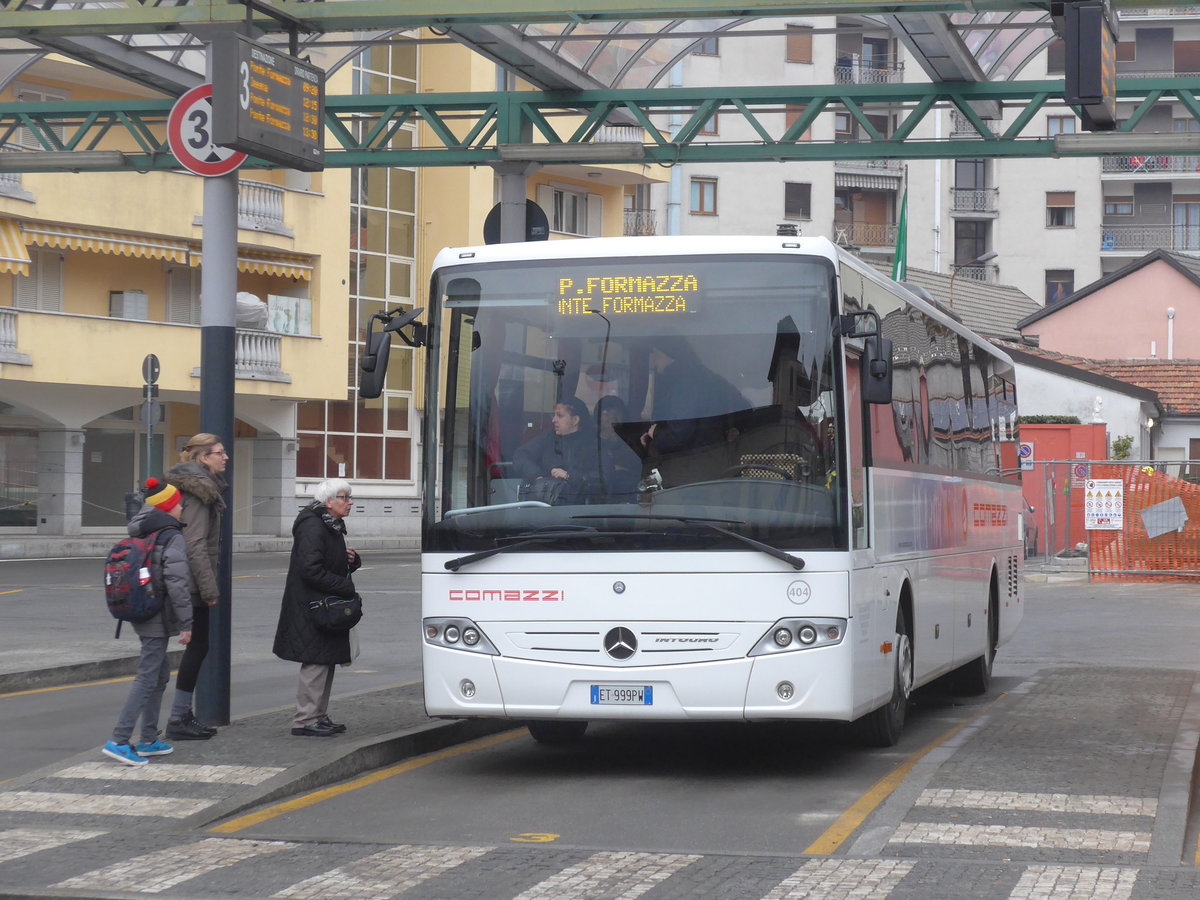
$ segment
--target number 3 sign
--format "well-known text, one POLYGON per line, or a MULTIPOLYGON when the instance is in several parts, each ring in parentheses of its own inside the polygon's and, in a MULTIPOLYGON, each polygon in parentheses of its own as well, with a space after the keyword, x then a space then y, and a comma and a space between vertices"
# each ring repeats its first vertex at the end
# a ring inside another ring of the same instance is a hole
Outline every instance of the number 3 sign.
POLYGON ((215 145, 212 139, 212 83, 204 83, 182 94, 172 107, 168 120, 168 144, 171 151, 181 165, 195 174, 211 177, 224 175, 234 171, 248 158, 246 153, 215 145))

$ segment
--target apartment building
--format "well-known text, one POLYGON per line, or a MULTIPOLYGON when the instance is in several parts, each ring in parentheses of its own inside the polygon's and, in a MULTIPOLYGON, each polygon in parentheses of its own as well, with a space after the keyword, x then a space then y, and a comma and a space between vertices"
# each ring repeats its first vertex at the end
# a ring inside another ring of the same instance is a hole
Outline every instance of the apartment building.
MULTIPOLYGON (((983 159, 753 163, 675 166, 668 186, 653 191, 649 203, 664 233, 772 233, 779 224, 793 224, 805 235, 823 235, 876 261, 889 259, 894 249, 902 197, 908 195, 907 253, 909 265, 988 282, 1002 281, 1043 302, 1054 302, 1155 248, 1200 253, 1200 157, 1155 157, 1134 155, 1063 159, 983 159)), ((739 30, 763 30, 764 20, 747 21, 697 43, 672 72, 672 84, 691 86, 746 84, 794 85, 929 82, 930 61, 917 56, 902 27, 868 16, 823 17, 787 19, 773 34, 739 38, 739 30)), ((968 55, 976 78, 1021 80, 1060 79, 1065 55, 1044 14, 1027 11, 954 16, 948 19, 956 50, 968 55)), ((1117 53, 1118 77, 1175 76, 1200 72, 1200 16, 1196 7, 1122 10, 1117 53)), ((860 123, 843 111, 824 112, 800 140, 843 142, 865 140, 860 123)), ((974 136, 974 127, 960 112, 946 110, 926 118, 910 138, 914 141, 974 136)), ((1047 106, 1026 125, 1024 135, 1051 136, 1079 131, 1080 123, 1068 106, 1047 106)), ((1145 131, 1195 131, 1200 124, 1178 104, 1161 102, 1138 125, 1145 131)), ((739 114, 715 114, 701 139, 716 141, 752 140, 755 135, 739 114)), ((1014 123, 1022 108, 979 110, 997 134, 1014 123)), ((877 131, 892 134, 901 111, 872 107, 865 110, 877 131)), ((799 107, 783 107, 774 114, 778 134, 799 115, 799 107)), ((1122 103, 1117 115, 1127 118, 1134 104, 1122 103)))

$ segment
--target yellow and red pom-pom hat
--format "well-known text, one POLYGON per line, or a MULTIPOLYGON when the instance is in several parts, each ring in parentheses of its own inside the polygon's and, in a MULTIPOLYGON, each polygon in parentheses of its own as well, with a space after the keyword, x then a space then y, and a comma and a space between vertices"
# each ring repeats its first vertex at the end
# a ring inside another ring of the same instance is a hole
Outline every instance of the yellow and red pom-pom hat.
POLYGON ((175 506, 179 504, 182 498, 181 492, 174 485, 161 483, 156 478, 150 477, 146 482, 146 498, 145 502, 165 512, 171 511, 175 506))

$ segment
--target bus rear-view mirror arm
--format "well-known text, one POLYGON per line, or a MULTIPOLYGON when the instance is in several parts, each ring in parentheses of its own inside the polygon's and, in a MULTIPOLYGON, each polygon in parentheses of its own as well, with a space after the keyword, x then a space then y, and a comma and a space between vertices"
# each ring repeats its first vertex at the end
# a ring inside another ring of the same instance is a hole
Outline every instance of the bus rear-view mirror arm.
POLYGON ((359 362, 361 370, 359 396, 365 399, 373 399, 380 396, 385 386, 388 360, 391 342, 391 333, 397 333, 405 343, 414 348, 425 345, 427 336, 427 326, 415 321, 424 309, 418 308, 406 311, 401 307, 388 312, 374 314, 368 319, 366 350, 359 362), (410 327, 411 335, 402 331, 406 327, 410 327), (377 323, 382 323, 382 329, 376 330, 377 323))

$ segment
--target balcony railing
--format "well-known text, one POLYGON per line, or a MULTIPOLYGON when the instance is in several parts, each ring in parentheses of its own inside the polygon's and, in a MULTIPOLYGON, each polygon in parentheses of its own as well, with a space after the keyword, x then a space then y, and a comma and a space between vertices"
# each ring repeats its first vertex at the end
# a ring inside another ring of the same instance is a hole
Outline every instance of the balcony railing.
MULTIPOLYGON (((969 119, 958 110, 951 110, 952 136, 964 136, 977 137, 978 133, 976 129, 969 119)), ((995 131, 990 120, 984 119, 984 123, 988 128, 993 136, 995 131)))
POLYGON ((10 172, 0 172, 0 195, 9 196, 23 194, 22 179, 20 173, 10 172))
POLYGON ((1122 8, 1119 14, 1121 19, 1136 17, 1161 17, 1184 16, 1195 16, 1200 15, 1200 6, 1181 6, 1164 8, 1153 7, 1147 8, 1122 8))
POLYGON ((998 266, 985 263, 958 267, 955 271, 955 278, 965 280, 987 283, 996 283, 998 279, 998 266))
POLYGON ((291 377, 281 369, 281 335, 277 333, 247 329, 236 329, 235 363, 235 378, 291 383, 291 377))
POLYGON ((842 60, 834 66, 834 84, 890 84, 903 82, 903 62, 888 63, 842 60))
POLYGON ((240 181, 238 193, 238 223, 240 228, 289 235, 293 233, 286 225, 284 219, 284 189, 275 185, 253 181, 240 181))
POLYGON ((656 211, 649 209, 625 209, 624 214, 624 236, 651 236, 656 234, 656 211))
POLYGON ((1106 156, 1101 158, 1102 166, 1102 173, 1107 174, 1200 174, 1200 156, 1179 156, 1133 155, 1131 156, 1106 156))
POLYGON ((833 231, 835 242, 844 246, 865 247, 893 247, 896 242, 898 225, 893 223, 868 223, 864 222, 844 223, 834 222, 833 231))
POLYGON ((990 213, 997 211, 997 188, 952 188, 952 211, 959 212, 967 212, 990 213))
POLYGON ((29 355, 19 352, 17 340, 17 330, 18 310, 11 307, 0 307, 0 363, 23 365, 31 365, 31 359, 29 355))
POLYGON ((1106 224, 1101 227, 1100 250, 1107 252, 1146 252, 1158 249, 1200 253, 1200 226, 1163 224, 1153 225, 1122 225, 1106 224))

